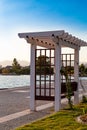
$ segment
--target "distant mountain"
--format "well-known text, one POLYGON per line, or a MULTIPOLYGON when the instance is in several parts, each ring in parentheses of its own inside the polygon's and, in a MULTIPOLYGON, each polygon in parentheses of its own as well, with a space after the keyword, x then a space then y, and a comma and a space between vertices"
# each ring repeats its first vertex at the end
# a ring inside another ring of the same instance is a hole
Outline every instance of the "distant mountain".
MULTIPOLYGON (((0 65, 2 65, 2 67, 9 66, 7 65, 12 65, 13 61, 7 60, 3 61, 0 61, 0 65)), ((18 60, 18 63, 22 66, 28 66, 30 63, 27 61, 22 60, 18 60)))

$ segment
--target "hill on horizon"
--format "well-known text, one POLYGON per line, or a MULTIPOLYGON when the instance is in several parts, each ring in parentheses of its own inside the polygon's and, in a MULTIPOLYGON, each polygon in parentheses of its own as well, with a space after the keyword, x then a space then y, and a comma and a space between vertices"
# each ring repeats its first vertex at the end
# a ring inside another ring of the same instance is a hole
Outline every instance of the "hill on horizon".
MULTIPOLYGON (((0 65, 3 67, 10 65, 12 65, 13 61, 9 60, 3 60, 5 61, 0 61, 0 65)), ((22 60, 17 60, 20 65, 23 66, 29 66, 30 63, 28 61, 22 60)))

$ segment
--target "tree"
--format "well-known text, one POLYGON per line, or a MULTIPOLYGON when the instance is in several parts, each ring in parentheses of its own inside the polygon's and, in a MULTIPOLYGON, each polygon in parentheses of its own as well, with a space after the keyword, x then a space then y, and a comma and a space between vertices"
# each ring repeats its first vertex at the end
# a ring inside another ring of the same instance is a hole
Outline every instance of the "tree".
POLYGON ((84 76, 85 72, 85 68, 86 69, 84 64, 81 64, 79 67, 79 71, 81 76, 84 76))
POLYGON ((40 55, 42 56, 37 57, 36 62, 36 73, 39 74, 53 74, 53 68, 51 67, 50 58, 44 55, 40 55))
POLYGON ((2 74, 9 74, 9 70, 7 68, 3 68, 2 70, 2 74))
POLYGON ((13 72, 17 73, 15 74, 20 74, 20 71, 21 67, 16 58, 13 59, 12 68, 13 72))
POLYGON ((2 65, 0 65, 0 75, 2 72, 2 65))
POLYGON ((21 74, 27 75, 28 74, 29 76, 30 72, 30 66, 24 66, 26 67, 21 67, 20 75, 21 74))
POLYGON ((66 67, 61 67, 61 68, 60 72, 62 76, 63 74, 65 76, 66 84, 67 96, 68 102, 70 109, 73 109, 73 106, 71 98, 72 92, 71 82, 68 75, 69 73, 66 67))

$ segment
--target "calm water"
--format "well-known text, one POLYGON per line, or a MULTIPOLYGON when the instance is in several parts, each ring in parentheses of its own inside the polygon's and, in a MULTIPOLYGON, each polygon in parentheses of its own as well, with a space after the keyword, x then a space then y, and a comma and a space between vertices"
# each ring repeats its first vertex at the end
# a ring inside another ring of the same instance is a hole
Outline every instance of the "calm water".
MULTIPOLYGON (((30 75, 14 75, 16 76, 12 75, 8 75, 6 76, 4 75, 0 75, 0 88, 10 88, 19 87, 26 86, 30 86, 30 75)), ((37 75, 37 80, 39 80, 40 76, 37 75)), ((49 80, 49 76, 47 76, 46 79, 49 80)), ((51 79, 55 78, 53 77, 55 76, 51 76, 51 79)), ((39 84, 39 81, 36 83, 39 84)), ((44 77, 41 78, 44 79, 44 77)), ((43 82, 42 83, 43 85, 43 82)))
POLYGON ((30 75, 26 75, 14 76, 10 75, 12 76, 8 75, 10 76, 6 76, 0 75, 0 88, 11 88, 15 87, 28 86, 30 85, 30 75))
MULTIPOLYGON (((13 76, 11 75, 7 76, 3 75, 5 76, 1 75, 0 76, 0 88, 10 88, 19 87, 26 86, 30 86, 30 75, 23 75, 13 76)), ((83 78, 79 78, 83 81, 82 84, 87 87, 87 77, 81 77, 83 78), (84 83, 84 81, 85 81, 85 82, 84 83)), ((49 81, 49 76, 47 78, 49 81)), ((52 76, 52 80, 53 78, 55 76, 52 76)), ((39 78, 39 76, 36 77, 39 78)), ((43 77, 42 76, 42 78, 43 78, 43 77)))

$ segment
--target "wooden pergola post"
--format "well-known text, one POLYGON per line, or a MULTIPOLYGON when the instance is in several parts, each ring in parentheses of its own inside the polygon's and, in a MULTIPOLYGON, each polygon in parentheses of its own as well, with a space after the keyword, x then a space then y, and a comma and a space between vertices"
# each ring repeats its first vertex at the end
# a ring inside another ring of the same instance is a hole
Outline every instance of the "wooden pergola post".
POLYGON ((32 111, 36 110, 36 108, 35 103, 36 105, 35 100, 35 53, 36 45, 35 44, 31 44, 31 58, 30 71, 30 110, 34 110, 32 111))
POLYGON ((77 86, 77 90, 74 94, 74 104, 75 104, 79 103, 79 48, 75 49, 74 50, 74 78, 75 82, 77 82, 78 83, 77 86))
POLYGON ((59 43, 56 43, 55 52, 55 111, 59 111, 61 107, 61 76, 60 72, 61 66, 61 47, 59 43))

